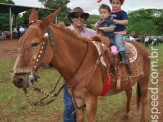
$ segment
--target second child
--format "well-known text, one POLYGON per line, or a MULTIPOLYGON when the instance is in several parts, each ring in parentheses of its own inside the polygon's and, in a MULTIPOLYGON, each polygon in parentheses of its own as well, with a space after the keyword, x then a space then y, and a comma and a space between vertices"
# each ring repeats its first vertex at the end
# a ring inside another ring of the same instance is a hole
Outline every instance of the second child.
POLYGON ((103 31, 103 35, 109 38, 111 46, 110 49, 111 47, 111 51, 113 54, 117 54, 118 53, 114 38, 114 30, 115 26, 114 28, 114 23, 110 16, 110 11, 111 13, 110 7, 108 5, 102 4, 99 9, 100 22, 99 20, 96 25, 95 25, 98 30, 102 30, 103 31))

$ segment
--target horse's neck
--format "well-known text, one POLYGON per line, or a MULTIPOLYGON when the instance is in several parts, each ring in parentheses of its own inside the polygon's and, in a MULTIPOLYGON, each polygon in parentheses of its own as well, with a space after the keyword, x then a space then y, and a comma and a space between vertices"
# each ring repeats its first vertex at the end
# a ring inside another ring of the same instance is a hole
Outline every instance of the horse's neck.
POLYGON ((84 57, 85 54, 87 49, 87 44, 79 40, 79 38, 75 38, 75 37, 68 33, 65 32, 67 31, 62 30, 57 27, 53 27, 52 31, 54 40, 54 56, 52 62, 53 64, 61 74, 61 75, 65 77, 65 79, 69 79, 72 78, 78 67, 79 67, 83 57, 84 57))

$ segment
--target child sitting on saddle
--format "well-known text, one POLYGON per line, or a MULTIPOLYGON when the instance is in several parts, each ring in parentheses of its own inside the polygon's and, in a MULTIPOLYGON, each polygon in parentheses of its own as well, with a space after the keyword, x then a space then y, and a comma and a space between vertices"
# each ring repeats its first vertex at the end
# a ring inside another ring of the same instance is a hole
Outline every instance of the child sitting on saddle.
POLYGON ((127 57, 126 54, 126 49, 123 44, 122 42, 123 38, 123 35, 126 34, 125 25, 129 24, 128 23, 128 17, 127 13, 123 10, 122 11, 121 7, 123 4, 125 0, 109 0, 112 7, 111 13, 110 15, 113 20, 113 21, 115 24, 114 34, 114 38, 116 45, 118 49, 118 51, 122 59, 119 63, 123 64, 126 63, 124 64, 128 63, 127 57))
POLYGON ((123 6, 124 0, 109 0, 112 7, 111 15, 110 15, 113 20, 116 24, 115 23, 115 28, 114 32, 115 42, 118 49, 118 53, 119 52, 122 59, 119 63, 124 64, 128 63, 127 57, 126 54, 126 49, 122 42, 123 38, 123 35, 126 34, 126 29, 125 25, 129 24, 128 23, 128 17, 127 13, 123 10, 121 8, 122 4, 123 6))
POLYGON ((97 25, 95 25, 98 30, 98 31, 102 31, 102 34, 107 37, 108 37, 110 41, 111 51, 113 54, 117 54, 118 53, 114 38, 114 30, 115 26, 113 21, 110 16, 111 9, 110 8, 108 5, 102 4, 99 9, 100 19, 102 19, 95 24, 97 25))

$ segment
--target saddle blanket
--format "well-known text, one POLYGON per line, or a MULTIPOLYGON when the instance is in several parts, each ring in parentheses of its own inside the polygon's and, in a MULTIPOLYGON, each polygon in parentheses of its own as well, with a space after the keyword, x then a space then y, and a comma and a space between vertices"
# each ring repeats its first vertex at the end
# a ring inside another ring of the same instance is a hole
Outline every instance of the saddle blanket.
POLYGON ((128 42, 127 43, 126 41, 124 46, 126 47, 126 51, 128 54, 130 63, 134 62, 137 58, 137 50, 133 44, 128 42))
MULTIPOLYGON (((133 44, 128 42, 125 42, 124 46, 126 47, 126 53, 128 54, 130 63, 134 62, 137 58, 137 50, 133 44)), ((96 41, 92 41, 92 42, 95 46, 96 47, 99 54, 99 56, 102 52, 102 48, 100 47, 104 45, 103 44, 96 41)), ((105 61, 104 58, 105 57, 101 57, 100 61, 101 61, 102 64, 106 67, 107 66, 105 61)))

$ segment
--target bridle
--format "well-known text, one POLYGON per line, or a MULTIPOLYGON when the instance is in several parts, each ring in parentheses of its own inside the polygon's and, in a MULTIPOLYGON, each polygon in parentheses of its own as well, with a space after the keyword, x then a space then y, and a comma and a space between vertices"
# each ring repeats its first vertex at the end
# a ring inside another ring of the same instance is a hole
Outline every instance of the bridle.
MULTIPOLYGON (((84 60, 88 50, 88 45, 87 43, 87 47, 84 55, 79 65, 74 72, 69 80, 66 80, 64 83, 55 94, 52 94, 55 90, 56 89, 59 82, 62 76, 60 76, 54 87, 54 89, 49 93, 47 93, 33 84, 34 78, 36 76, 35 74, 38 70, 41 65, 42 64, 46 65, 45 64, 41 62, 45 54, 48 43, 48 39, 49 40, 51 45, 53 49, 53 54, 54 52, 54 44, 52 35, 50 27, 48 28, 48 32, 44 34, 44 40, 42 45, 43 45, 32 67, 32 69, 29 75, 29 78, 28 83, 34 88, 34 92, 35 91, 45 94, 46 96, 38 101, 39 102, 32 103, 30 102, 29 97, 27 94, 27 92, 28 92, 26 88, 23 89, 23 90, 26 95, 28 102, 31 106, 43 106, 49 104, 55 100, 55 97, 57 97, 64 87, 67 85, 70 87, 72 87, 70 83, 70 82, 74 77, 77 71, 78 71, 82 64, 83 60, 84 60), (45 103, 41 102, 48 97, 49 97, 49 96, 53 98, 53 99, 45 103)), ((30 27, 38 29, 42 31, 43 33, 43 30, 36 26, 30 26, 30 27)))
MULTIPOLYGON (((35 80, 37 76, 36 73, 40 67, 40 66, 44 65, 44 66, 48 64, 43 63, 42 60, 43 59, 48 45, 48 41, 49 41, 54 53, 54 44, 52 34, 50 26, 45 34, 44 31, 42 29, 36 26, 32 26, 32 25, 28 28, 35 28, 42 31, 44 34, 44 40, 42 44, 41 50, 40 50, 38 55, 34 62, 30 73, 28 73, 29 75, 28 84, 32 86, 34 89, 34 91, 42 93, 46 95, 45 97, 34 103, 31 103, 27 94, 27 92, 28 92, 26 88, 23 88, 23 90, 27 98, 28 102, 31 106, 43 106, 49 104, 55 100, 55 97, 57 97, 64 87, 68 85, 71 89, 73 94, 73 88, 77 86, 79 82, 80 81, 86 78, 88 78, 88 81, 90 81, 94 74, 100 62, 100 58, 103 54, 100 55, 96 61, 95 65, 91 67, 88 71, 84 72, 84 74, 81 78, 77 80, 77 85, 76 83, 73 87, 70 83, 73 79, 76 74, 76 73, 80 68, 86 56, 88 49, 89 42, 87 42, 87 47, 84 55, 79 65, 76 69, 74 73, 72 75, 70 79, 65 81, 64 83, 55 94, 52 94, 55 90, 61 78, 61 75, 59 78, 52 91, 48 93, 45 92, 36 86, 34 84, 35 80), (52 97, 53 99, 45 103, 42 101, 48 97, 52 97)), ((77 106, 78 109, 82 108, 84 107, 79 107, 77 106)), ((73 95, 73 100, 74 98, 74 93, 73 95)), ((77 102, 74 99, 75 103, 77 102)))
POLYGON ((36 73, 40 67, 40 66, 44 65, 42 66, 46 66, 49 64, 45 64, 42 60, 44 58, 46 50, 48 45, 48 41, 49 41, 54 53, 54 44, 52 35, 51 28, 49 27, 47 32, 45 34, 44 31, 42 29, 36 26, 30 26, 30 28, 35 28, 42 31, 44 34, 44 40, 42 44, 41 50, 40 50, 38 55, 37 56, 33 65, 31 71, 29 75, 28 83, 30 86, 31 84, 34 89, 34 91, 35 91, 45 94, 46 96, 41 99, 38 99, 40 100, 34 103, 31 103, 29 99, 29 95, 28 97, 27 92, 28 92, 26 88, 23 88, 23 90, 27 98, 28 102, 31 106, 42 106, 47 105, 54 101, 54 97, 57 97, 63 88, 64 88, 65 84, 62 86, 60 88, 55 94, 52 94, 55 90, 56 89, 59 82, 61 78, 61 75, 55 85, 53 90, 51 92, 47 93, 41 89, 36 86, 33 82, 34 82, 34 77, 36 76, 35 72, 36 73), (48 96, 53 97, 53 99, 48 101, 49 102, 43 103, 43 100, 47 98, 48 97, 50 97, 48 96))
MULTIPOLYGON (((51 38, 52 34, 51 36, 51 30, 49 26, 48 31, 47 33, 44 33, 44 40, 42 44, 41 51, 40 49, 39 53, 34 61, 35 61, 33 64, 31 71, 29 75, 29 78, 28 83, 31 84, 32 84, 32 80, 34 79, 34 75, 42 65, 47 66, 47 64, 43 63, 42 60, 44 58, 46 50, 48 45, 48 41, 50 41, 50 43, 53 50, 54 48, 54 43, 52 39, 51 40, 52 36, 51 38), (50 38, 49 36, 50 34, 50 38)), ((40 28, 36 26, 31 26, 28 28, 35 28, 41 30, 42 32, 44 31, 40 28)))
MULTIPOLYGON (((28 27, 30 28, 34 28, 41 31, 44 35, 44 39, 42 43, 42 46, 38 54, 37 55, 36 60, 35 58, 30 72, 28 73, 26 72, 16 73, 16 70, 15 69, 10 72, 12 72, 12 76, 15 77, 15 75, 28 74, 29 74, 27 83, 34 88, 34 92, 35 91, 45 94, 46 96, 38 101, 39 102, 32 103, 30 102, 29 97, 27 94, 28 92, 26 88, 23 88, 23 90, 27 98, 28 102, 31 106, 41 106, 49 104, 54 100, 47 101, 49 102, 43 103, 42 101, 49 96, 54 97, 54 96, 58 96, 60 92, 63 88, 62 89, 63 85, 56 94, 52 95, 52 94, 55 90, 61 78, 61 75, 59 78, 56 84, 55 85, 53 90, 49 93, 47 93, 42 90, 35 85, 34 86, 34 82, 36 82, 38 77, 36 74, 37 71, 39 70, 40 66, 47 66, 49 65, 43 62, 42 61, 45 55, 45 54, 48 44, 49 41, 54 53, 54 44, 52 35, 51 28, 49 27, 47 32, 46 33, 40 28, 36 26, 31 25, 31 26, 28 27), (40 104, 41 103, 43 104, 40 104)), ((29 24, 31 24, 35 22, 35 21, 31 23, 29 24)))

